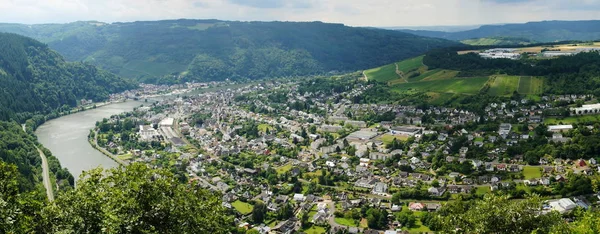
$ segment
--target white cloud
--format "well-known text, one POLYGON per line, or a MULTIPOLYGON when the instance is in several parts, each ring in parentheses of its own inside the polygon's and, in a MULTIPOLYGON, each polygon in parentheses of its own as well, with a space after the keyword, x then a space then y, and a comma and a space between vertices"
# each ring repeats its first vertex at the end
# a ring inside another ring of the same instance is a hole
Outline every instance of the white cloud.
POLYGON ((0 0, 0 22, 33 23, 60 23, 81 20, 97 20, 107 22, 188 18, 199 19, 209 18, 227 20, 253 20, 268 21, 273 20, 296 21, 320 21, 342 23, 355 26, 414 26, 437 25, 464 25, 519 22, 546 20, 567 20, 596 19, 600 14, 600 0, 368 0, 224 0, 43 0, 0 0))

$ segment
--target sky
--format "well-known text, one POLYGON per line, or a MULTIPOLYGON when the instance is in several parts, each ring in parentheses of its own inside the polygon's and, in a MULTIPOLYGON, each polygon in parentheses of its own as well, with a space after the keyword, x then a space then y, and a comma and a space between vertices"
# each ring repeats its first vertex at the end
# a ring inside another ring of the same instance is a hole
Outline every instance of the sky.
POLYGON ((146 20, 177 19, 183 18, 196 19, 211 19, 253 21, 319 21, 344 24, 352 26, 371 26, 380 27, 403 26, 473 25, 508 23, 518 23, 547 20, 577 20, 600 19, 600 0, 0 0, 0 22, 33 24, 42 23, 63 23, 86 20, 95 20, 105 22, 124 22, 146 20))

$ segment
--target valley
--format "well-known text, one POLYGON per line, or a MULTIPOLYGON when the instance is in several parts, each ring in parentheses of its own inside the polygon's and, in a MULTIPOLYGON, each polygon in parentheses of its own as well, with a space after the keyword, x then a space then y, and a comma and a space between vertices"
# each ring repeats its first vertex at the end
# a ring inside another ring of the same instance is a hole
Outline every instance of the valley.
MULTIPOLYGON (((595 28, 599 21, 550 21, 470 27, 465 31, 384 30, 379 28, 310 21, 251 21, 181 19, 150 21, 86 21, 46 24, 0 23, 0 125, 0 233, 228 233, 232 234, 351 233, 385 234, 430 233, 597 233, 600 214, 600 53, 599 34, 595 28)), ((276 6, 252 6, 253 11, 308 8, 287 2, 276 6)), ((215 7, 196 2, 193 9, 215 7)))

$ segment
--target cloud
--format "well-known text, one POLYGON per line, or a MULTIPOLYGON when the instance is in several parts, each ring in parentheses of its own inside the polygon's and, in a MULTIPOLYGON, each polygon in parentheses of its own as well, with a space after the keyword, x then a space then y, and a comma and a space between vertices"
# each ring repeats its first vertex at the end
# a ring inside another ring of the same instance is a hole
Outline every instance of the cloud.
POLYGON ((309 8, 312 6, 309 1, 297 0, 227 0, 234 4, 256 8, 263 8, 267 9, 280 8, 288 7, 293 8, 309 8))
POLYGON ((491 2, 499 4, 512 4, 527 3, 535 1, 536 0, 483 0, 481 1, 487 2, 491 2))
POLYGON ((443 25, 471 25, 549 20, 579 20, 600 18, 600 0, 400 0, 237 0, 70 0, 0 0, 0 22, 23 23, 62 23, 83 20, 96 20, 106 22, 120 22, 144 20, 177 19, 181 18, 234 20, 247 21, 317 21, 342 23, 353 26, 420 26, 443 25))

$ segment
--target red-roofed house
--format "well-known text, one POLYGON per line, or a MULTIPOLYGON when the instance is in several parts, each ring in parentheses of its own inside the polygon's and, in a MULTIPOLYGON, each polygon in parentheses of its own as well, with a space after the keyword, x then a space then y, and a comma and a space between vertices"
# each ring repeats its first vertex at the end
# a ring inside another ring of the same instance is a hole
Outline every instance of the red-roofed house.
POLYGON ((413 202, 409 203, 408 208, 413 211, 418 211, 423 210, 426 206, 425 204, 421 203, 411 203, 413 202))

